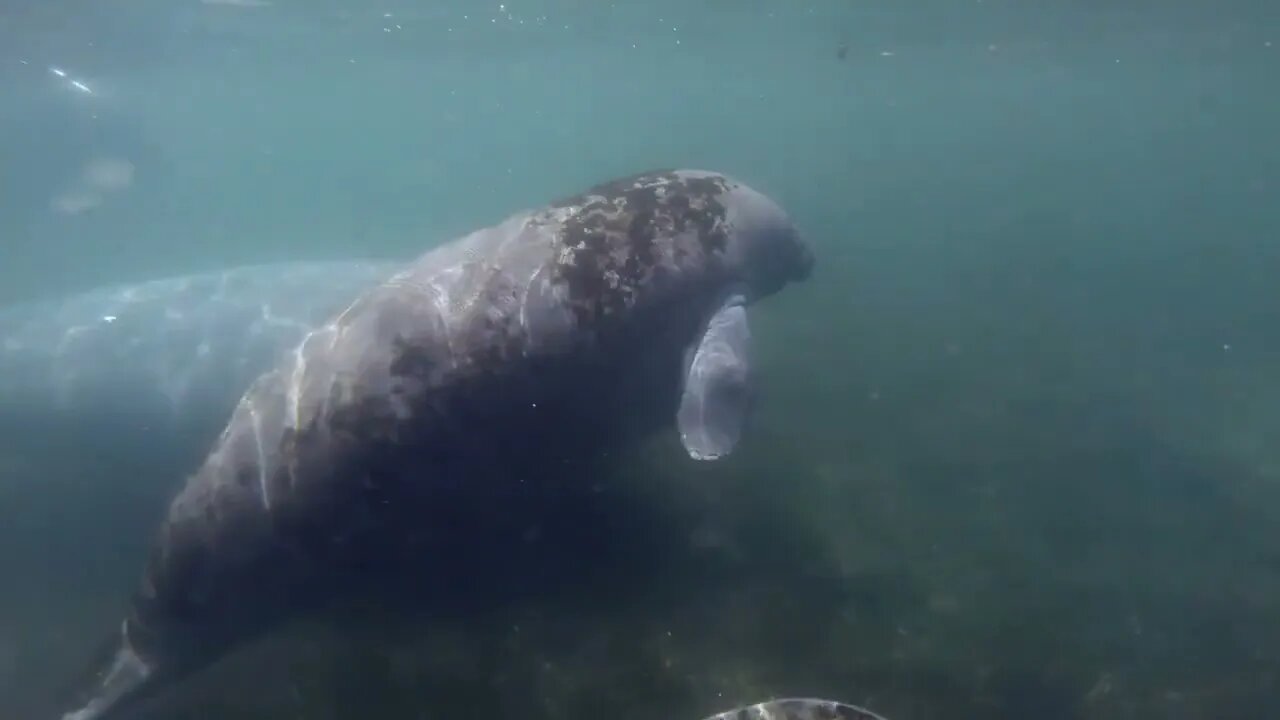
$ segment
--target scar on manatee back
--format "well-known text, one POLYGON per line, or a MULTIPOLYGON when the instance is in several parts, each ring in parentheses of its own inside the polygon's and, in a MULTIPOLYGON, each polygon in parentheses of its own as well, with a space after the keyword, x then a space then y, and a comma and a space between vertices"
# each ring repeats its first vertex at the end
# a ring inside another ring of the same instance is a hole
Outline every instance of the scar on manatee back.
MULTIPOLYGON (((703 253, 710 255, 724 251, 728 238, 725 207, 720 197, 730 186, 722 176, 689 177, 667 170, 642 173, 600 184, 572 197, 549 204, 552 210, 571 209, 556 238, 556 257, 553 267, 553 278, 567 286, 570 307, 581 324, 623 311, 630 306, 641 288, 661 271, 664 258, 654 239, 661 234, 673 236, 692 231, 703 253)), ((671 247, 671 259, 678 263, 687 259, 689 249, 676 244, 671 247)))

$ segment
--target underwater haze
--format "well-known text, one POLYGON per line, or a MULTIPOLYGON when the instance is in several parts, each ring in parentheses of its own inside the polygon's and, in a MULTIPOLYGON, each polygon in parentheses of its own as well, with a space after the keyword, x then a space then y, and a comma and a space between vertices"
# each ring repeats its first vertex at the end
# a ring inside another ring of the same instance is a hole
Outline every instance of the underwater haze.
MULTIPOLYGON (((378 720, 515 715, 539 719, 688 720, 773 696, 827 696, 866 706, 892 720, 945 718, 1255 720, 1280 716, 1280 5, 1274 2, 937 0, 366 2, 327 0, 65 0, 0 6, 0 310, 114 285, 264 263, 409 259, 447 240, 612 178, 669 166, 723 171, 778 199, 816 250, 814 276, 752 309, 759 401, 739 449, 719 463, 693 463, 670 431, 637 450, 578 518, 529 518, 522 548, 476 546, 475 554, 292 623, 198 674, 142 716, 178 720, 378 720)), ((137 419, 123 413, 0 439, 0 718, 45 720, 124 612, 167 504, 215 439, 214 432, 178 439, 99 442, 137 419)))

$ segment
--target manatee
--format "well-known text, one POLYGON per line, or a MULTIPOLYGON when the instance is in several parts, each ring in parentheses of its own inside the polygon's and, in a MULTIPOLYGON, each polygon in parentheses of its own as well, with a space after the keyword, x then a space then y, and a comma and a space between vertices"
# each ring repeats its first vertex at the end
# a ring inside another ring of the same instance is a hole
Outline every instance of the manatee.
POLYGON ((93 289, 65 297, 32 300, 0 309, 0 446, 18 455, 36 455, 41 446, 67 439, 81 451, 89 444, 123 453, 139 447, 144 452, 182 442, 192 447, 187 463, 199 461, 249 385, 297 344, 302 337, 403 264, 389 261, 351 260, 259 264, 93 289))
POLYGON ((583 458, 602 459, 674 425, 689 457, 709 461, 734 451, 753 403, 747 311, 753 304, 810 275, 814 256, 783 209, 770 198, 725 174, 696 170, 652 171, 600 184, 570 198, 520 213, 429 251, 372 288, 303 339, 245 392, 212 450, 171 503, 113 649, 63 720, 108 718, 202 668, 247 641, 379 572, 416 573, 426 558, 503 536, 488 524, 507 511, 538 508, 539 497, 590 483, 583 458))

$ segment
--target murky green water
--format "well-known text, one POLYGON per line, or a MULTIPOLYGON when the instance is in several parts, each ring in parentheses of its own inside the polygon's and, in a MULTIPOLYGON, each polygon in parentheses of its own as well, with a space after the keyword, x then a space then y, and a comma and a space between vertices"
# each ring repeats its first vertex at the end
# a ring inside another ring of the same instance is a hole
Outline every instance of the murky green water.
MULTIPOLYGON (((545 549, 518 574, 505 562, 333 609, 239 652, 177 692, 159 715, 168 718, 426 718, 447 714, 686 719, 772 695, 823 695, 865 704, 892 718, 1264 718, 1280 713, 1280 316, 1275 279, 1280 271, 1279 12, 1265 4, 1208 5, 823 2, 360 4, 275 2, 259 4, 66 2, 0 9, 0 302, 64 294, 98 285, 271 260, 410 257, 443 240, 610 177, 661 166, 703 167, 732 173, 780 199, 820 254, 814 277, 755 310, 762 398, 742 451, 719 465, 692 465, 667 436, 627 457, 592 526, 542 530, 545 549), (581 543, 604 547, 591 564, 569 568, 581 543)), ((180 476, 149 453, 65 453, 56 461, 12 451, 0 465, 0 716, 35 717, 115 623, 135 582, 155 523, 180 476)))

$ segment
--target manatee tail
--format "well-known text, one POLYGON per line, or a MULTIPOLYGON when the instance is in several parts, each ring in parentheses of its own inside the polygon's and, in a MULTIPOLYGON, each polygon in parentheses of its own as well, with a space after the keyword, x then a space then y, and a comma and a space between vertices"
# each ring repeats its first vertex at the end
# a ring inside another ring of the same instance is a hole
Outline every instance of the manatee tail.
POLYGON ((703 719, 704 720, 886 720, 883 717, 865 709, 836 701, 812 698, 785 698, 772 700, 724 711, 703 719))
POLYGON ((160 685, 160 675, 133 648, 127 636, 127 624, 123 624, 121 630, 101 646, 87 672, 71 690, 58 720, 108 720, 116 718, 118 713, 149 695, 160 685))
MULTIPOLYGON (((160 675, 134 651, 128 640, 126 624, 120 634, 104 647, 87 681, 78 691, 79 701, 73 704, 73 708, 60 716, 60 720, 115 720, 119 715, 163 686, 160 675)), ((833 700, 813 698, 781 698, 727 710, 707 717, 701 720, 887 720, 881 716, 863 708, 833 700)))

